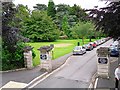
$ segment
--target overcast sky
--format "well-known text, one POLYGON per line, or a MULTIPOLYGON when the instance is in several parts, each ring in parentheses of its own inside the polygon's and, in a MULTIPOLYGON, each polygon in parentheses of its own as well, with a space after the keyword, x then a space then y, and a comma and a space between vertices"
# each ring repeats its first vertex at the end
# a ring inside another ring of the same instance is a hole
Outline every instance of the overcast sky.
MULTIPOLYGON (((105 2, 106 1, 102 2, 98 0, 53 0, 55 4, 56 5, 61 3, 61 4, 65 3, 63 4, 69 4, 67 5, 74 6, 72 5, 76 4, 82 7, 82 8, 89 9, 94 7, 95 6, 103 7, 106 6, 105 2)), ((33 9, 33 5, 34 6, 39 3, 40 4, 44 4, 48 5, 48 1, 50 0, 13 0, 13 2, 17 5, 18 4, 29 5, 27 6, 31 9, 33 9)))

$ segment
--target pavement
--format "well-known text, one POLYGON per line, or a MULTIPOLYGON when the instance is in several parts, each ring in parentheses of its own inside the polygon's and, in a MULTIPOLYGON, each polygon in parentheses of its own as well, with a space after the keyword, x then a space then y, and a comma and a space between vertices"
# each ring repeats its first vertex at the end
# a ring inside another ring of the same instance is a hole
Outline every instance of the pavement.
MULTIPOLYGON (((110 75, 109 73, 110 78, 109 79, 100 77, 99 76, 96 80, 96 82, 97 83, 95 87, 97 89, 107 90, 105 89, 109 90, 115 88, 115 81, 114 72, 117 67, 119 62, 118 58, 114 58, 110 59, 110 75)), ((120 84, 119 87, 120 89, 120 84)))
MULTIPOLYGON (((40 66, 38 66, 34 68, 29 70, 26 69, 21 71, 7 72, 0 73, 0 76, 2 76, 2 83, 0 83, 0 87, 4 86, 8 86, 6 87, 10 86, 6 84, 8 83, 12 83, 10 84, 17 82, 21 82, 18 84, 22 85, 21 84, 23 85, 23 83, 27 84, 33 80, 37 77, 38 77, 44 74, 45 73, 47 73, 40 70, 41 69, 40 66)), ((70 54, 67 54, 57 59, 53 60, 52 61, 52 69, 54 70, 61 66, 63 64, 64 64, 68 57, 69 57, 73 54, 72 53, 68 53, 70 54)))

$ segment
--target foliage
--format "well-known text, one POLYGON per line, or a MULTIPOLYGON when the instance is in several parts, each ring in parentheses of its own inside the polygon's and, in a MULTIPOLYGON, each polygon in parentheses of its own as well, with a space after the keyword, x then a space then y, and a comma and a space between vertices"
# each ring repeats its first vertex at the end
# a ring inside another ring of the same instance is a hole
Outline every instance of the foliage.
POLYGON ((24 44, 20 42, 18 43, 17 43, 16 47, 17 47, 15 51, 13 52, 15 53, 11 53, 6 47, 2 49, 2 70, 7 70, 19 68, 23 68, 24 66, 24 61, 23 50, 22 50, 25 45, 26 44, 24 44))
MULTIPOLYGON (((1 56, 2 60, 2 70, 7 70, 19 68, 23 68, 24 67, 24 63, 23 48, 25 45, 26 44, 22 43, 20 36, 21 36, 20 34, 19 25, 16 24, 19 24, 18 18, 16 12, 17 14, 17 9, 13 3, 11 2, 3 2, 2 5, 2 39, 1 37, 2 43, 2 58, 1 56)), ((20 17, 23 19, 25 17, 20 17)), ((22 16, 22 14, 20 15, 22 16)))
POLYGON ((32 14, 29 20, 26 21, 24 26, 23 28, 25 31, 25 36, 29 38, 35 42, 42 41, 54 41, 58 38, 59 34, 58 30, 56 26, 52 20, 48 15, 47 17, 47 13, 45 11, 43 12, 44 11, 34 10, 32 13, 32 14))
MULTIPOLYGON (((75 38, 79 37, 77 38, 82 38, 83 43, 84 45, 84 39, 88 37, 93 35, 94 25, 92 23, 88 22, 80 22, 77 24, 72 28, 71 29, 71 30, 75 36, 73 37, 75 38)), ((73 36, 73 35, 72 34, 72 36, 73 36)))
POLYGON ((54 20, 56 12, 55 8, 55 4, 54 4, 53 0, 49 0, 48 5, 47 13, 49 17, 50 15, 54 20))
MULTIPOLYGON (((62 32, 62 20, 65 15, 69 16, 68 15, 68 7, 70 6, 63 4, 59 4, 57 5, 56 6, 56 18, 54 22, 55 22, 55 23, 62 32)), ((68 18, 68 17, 67 16, 67 18, 68 18)))
POLYGON ((77 22, 82 21, 87 21, 90 20, 86 17, 88 17, 88 14, 84 12, 86 11, 79 6, 75 4, 73 4, 75 5, 71 7, 69 11, 70 13, 70 15, 75 15, 77 19, 77 22))
MULTIPOLYGON (((75 35, 72 35, 73 33, 72 34, 71 30, 69 30, 71 28, 75 26, 77 22, 78 24, 79 21, 83 21, 81 22, 89 20, 86 18, 88 16, 83 9, 79 6, 75 5, 71 7, 71 6, 64 4, 59 4, 57 5, 56 6, 56 18, 55 22, 59 29, 64 32, 64 35, 67 35, 70 39, 71 37, 71 35, 73 36, 75 35), (69 25, 69 29, 68 28, 67 30, 68 27, 69 25), (64 31, 63 29, 64 26, 64 31), (66 26, 66 29, 65 28, 66 26)), ((76 34, 75 37, 76 39, 76 34)))
POLYGON ((70 32, 69 27, 67 16, 64 16, 62 22, 62 32, 63 30, 68 37, 69 37, 70 32))
POLYGON ((46 11, 47 10, 47 6, 44 4, 35 4, 37 5, 32 7, 36 10, 46 11))
POLYGON ((110 4, 106 7, 98 9, 97 8, 88 10, 86 11, 91 11, 90 14, 90 15, 95 22, 96 26, 96 30, 102 31, 104 33, 109 36, 111 36, 115 38, 119 37, 120 35, 120 13, 119 15, 120 11, 120 1, 118 2, 114 2, 108 3, 110 4))

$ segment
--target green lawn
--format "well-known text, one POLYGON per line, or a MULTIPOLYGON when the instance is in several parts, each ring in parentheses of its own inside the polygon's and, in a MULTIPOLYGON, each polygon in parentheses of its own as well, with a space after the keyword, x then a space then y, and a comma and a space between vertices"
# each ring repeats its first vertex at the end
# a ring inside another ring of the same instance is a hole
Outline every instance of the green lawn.
MULTIPOLYGON (((55 45, 54 52, 53 60, 60 57, 61 56, 62 56, 71 52, 72 52, 73 48, 77 45, 77 42, 80 42, 80 45, 82 45, 82 40, 78 39, 74 39, 76 40, 58 40, 54 42, 41 42, 27 43, 28 44, 34 47, 34 49, 33 49, 35 52, 36 56, 33 60, 33 65, 36 66, 40 64, 40 56, 39 58, 40 54, 40 53, 37 49, 41 47, 41 46, 53 44, 55 45), (70 45, 66 46, 62 46, 64 43, 65 45, 68 44, 70 45)), ((85 39, 85 41, 83 42, 88 43, 89 41, 89 39, 85 39)), ((92 39, 93 42, 95 39, 92 39)))

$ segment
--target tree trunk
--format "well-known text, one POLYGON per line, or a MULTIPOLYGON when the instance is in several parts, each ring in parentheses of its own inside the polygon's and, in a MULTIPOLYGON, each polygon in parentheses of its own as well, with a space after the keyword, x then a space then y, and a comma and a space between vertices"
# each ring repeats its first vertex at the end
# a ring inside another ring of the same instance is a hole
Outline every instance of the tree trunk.
POLYGON ((91 35, 89 38, 89 42, 93 41, 91 39, 91 35))
POLYGON ((84 46, 84 38, 82 38, 82 42, 84 46))

